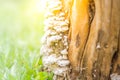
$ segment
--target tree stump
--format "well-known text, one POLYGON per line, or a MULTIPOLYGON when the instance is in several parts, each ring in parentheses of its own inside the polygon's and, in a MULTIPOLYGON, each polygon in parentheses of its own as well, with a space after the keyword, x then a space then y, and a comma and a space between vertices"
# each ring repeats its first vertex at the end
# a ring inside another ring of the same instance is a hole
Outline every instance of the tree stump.
POLYGON ((116 73, 120 74, 120 45, 119 41, 120 35, 120 4, 119 6, 120 0, 72 0, 71 2, 72 4, 70 17, 70 21, 69 42, 69 55, 68 53, 69 58, 72 68, 71 76, 71 80, 74 80, 78 78, 80 80, 107 80, 110 78, 110 74, 112 73, 116 73))
POLYGON ((43 60, 44 62, 44 66, 46 66, 47 70, 51 70, 55 74, 54 79, 55 80, 111 80, 120 80, 120 28, 120 0, 54 0, 50 2, 49 0, 48 0, 50 5, 49 10, 52 15, 51 14, 47 17, 49 25, 47 25, 46 33, 50 34, 46 34, 44 42, 45 47, 41 48, 44 54, 43 60), (61 12, 65 12, 64 13, 61 17, 61 12), (54 32, 56 34, 53 34, 53 30, 54 32), (64 54, 61 52, 63 50, 64 54), (70 60, 70 64, 69 66, 69 62, 70 60), (51 8, 52 5, 53 8, 51 8), (54 5, 52 4, 55 3, 54 5), (64 44, 66 43, 67 45, 64 44), (51 58, 52 55, 52 60, 51 58))

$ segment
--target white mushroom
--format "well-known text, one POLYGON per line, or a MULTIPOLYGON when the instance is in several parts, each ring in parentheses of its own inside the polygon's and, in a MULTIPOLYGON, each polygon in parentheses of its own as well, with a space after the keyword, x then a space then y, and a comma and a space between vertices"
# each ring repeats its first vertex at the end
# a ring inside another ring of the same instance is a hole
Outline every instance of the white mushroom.
POLYGON ((68 54, 68 53, 67 49, 65 49, 61 51, 61 54, 64 54, 62 55, 66 54, 64 55, 68 54))
POLYGON ((41 54, 43 57, 43 63, 44 67, 50 71, 52 71, 54 73, 55 77, 54 77, 55 79, 53 80, 56 80, 57 76, 62 76, 66 75, 66 71, 67 73, 69 69, 69 65, 70 63, 68 59, 68 35, 67 37, 69 28, 68 24, 69 26, 69 21, 67 20, 65 15, 65 11, 60 10, 62 9, 62 1, 60 0, 47 0, 47 4, 45 18, 45 23, 44 21, 45 29, 45 33, 44 37, 45 36, 42 41, 43 46, 41 48, 41 54))
POLYGON ((44 65, 50 65, 55 63, 56 61, 57 63, 57 56, 54 54, 48 56, 44 56, 42 60, 43 60, 44 65))
POLYGON ((56 42, 62 39, 62 37, 58 35, 54 35, 56 36, 51 36, 47 38, 48 42, 51 43, 56 42))
POLYGON ((65 15, 64 11, 63 13, 62 11, 59 15, 60 17, 64 17, 65 15))
POLYGON ((63 59, 68 59, 67 55, 65 54, 61 57, 63 57, 63 59))
POLYGON ((70 64, 69 60, 60 60, 56 62, 58 63, 57 64, 62 67, 64 67, 70 64))
POLYGON ((62 68, 58 68, 53 70, 53 73, 57 75, 61 76, 65 75, 63 73, 67 70, 69 69, 66 67, 62 68))

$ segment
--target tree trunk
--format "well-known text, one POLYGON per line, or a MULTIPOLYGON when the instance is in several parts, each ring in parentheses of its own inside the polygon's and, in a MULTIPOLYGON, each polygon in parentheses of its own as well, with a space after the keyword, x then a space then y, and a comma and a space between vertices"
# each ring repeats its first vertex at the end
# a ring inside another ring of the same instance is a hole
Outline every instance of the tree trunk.
POLYGON ((48 3, 46 11, 48 12, 47 15, 45 22, 45 33, 43 41, 43 47, 41 48, 41 52, 43 56, 43 64, 46 71, 52 71, 54 74, 54 80, 111 80, 109 79, 116 80, 120 80, 120 4, 120 0, 51 0, 52 1, 48 0, 48 3))
POLYGON ((72 67, 72 71, 70 77, 71 75, 71 80, 77 80, 75 79, 84 80, 107 80, 110 78, 110 74, 115 73, 116 73, 120 74, 120 4, 119 6, 120 0, 71 0, 71 2, 70 7, 71 5, 70 12, 70 21, 69 40, 69 52, 68 56, 72 67))

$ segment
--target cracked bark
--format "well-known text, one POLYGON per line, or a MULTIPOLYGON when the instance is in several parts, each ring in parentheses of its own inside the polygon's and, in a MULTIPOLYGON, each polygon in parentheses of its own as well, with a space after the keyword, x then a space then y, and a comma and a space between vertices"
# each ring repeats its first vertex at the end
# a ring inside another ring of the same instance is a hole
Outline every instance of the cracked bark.
POLYGON ((120 4, 119 6, 120 0, 68 0, 71 1, 70 7, 70 22, 69 41, 69 52, 68 56, 71 63, 72 71, 70 77, 71 75, 71 80, 76 80, 78 77, 79 79, 80 80, 108 80, 109 78, 110 73, 119 73, 120 75, 120 4))

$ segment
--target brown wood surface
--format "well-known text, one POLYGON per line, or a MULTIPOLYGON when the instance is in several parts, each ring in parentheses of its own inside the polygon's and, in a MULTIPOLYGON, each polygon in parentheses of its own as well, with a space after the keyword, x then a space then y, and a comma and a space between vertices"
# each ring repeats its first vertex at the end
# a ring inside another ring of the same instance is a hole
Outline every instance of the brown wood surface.
MULTIPOLYGON (((108 80, 111 73, 119 73, 120 75, 120 0, 67 0, 69 3, 67 8, 69 8, 70 22, 69 39, 69 52, 68 56, 71 63, 72 71, 70 75, 71 76, 71 80, 74 80, 78 78, 79 76, 79 80, 108 80)), ((68 2, 64 3, 67 4, 67 3, 68 2)))

